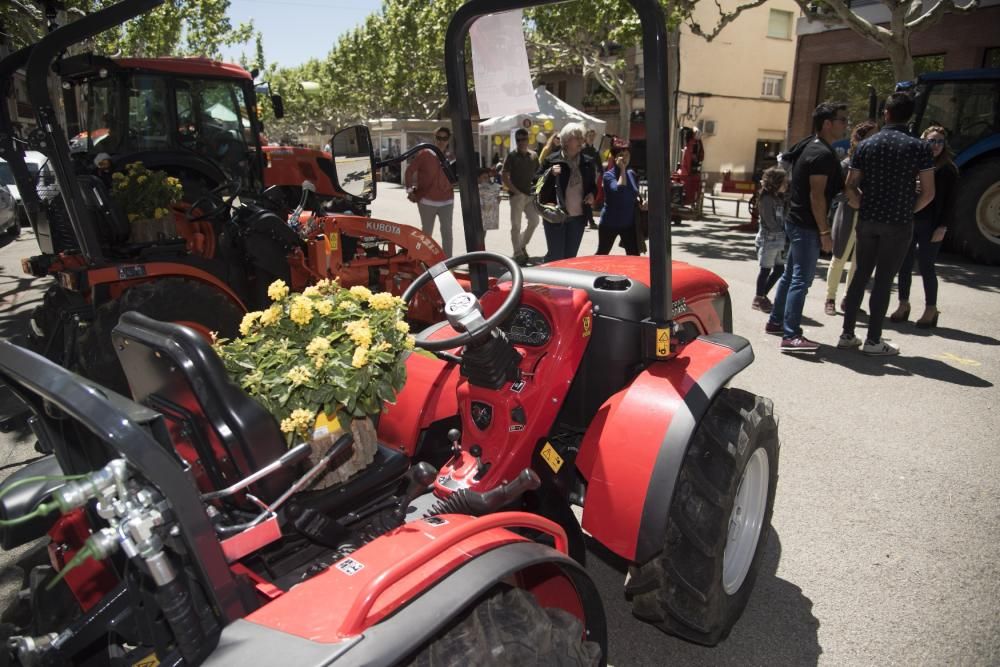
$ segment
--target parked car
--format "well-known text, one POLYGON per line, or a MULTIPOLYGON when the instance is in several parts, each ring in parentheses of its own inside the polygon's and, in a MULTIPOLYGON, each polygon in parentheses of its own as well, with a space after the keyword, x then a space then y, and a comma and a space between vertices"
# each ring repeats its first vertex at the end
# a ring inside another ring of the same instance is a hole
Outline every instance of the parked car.
POLYGON ((18 206, 13 196, 6 188, 0 188, 0 247, 6 246, 14 240, 18 238, 20 231, 17 218, 17 210, 18 206))
MULTIPOLYGON (((45 155, 35 151, 27 151, 25 155, 25 162, 31 175, 35 180, 39 195, 44 201, 53 197, 58 193, 54 172, 45 155)), ((8 193, 12 196, 15 203, 16 217, 21 227, 29 226, 29 220, 26 212, 21 202, 21 198, 10 167, 5 160, 0 159, 0 182, 8 193)))

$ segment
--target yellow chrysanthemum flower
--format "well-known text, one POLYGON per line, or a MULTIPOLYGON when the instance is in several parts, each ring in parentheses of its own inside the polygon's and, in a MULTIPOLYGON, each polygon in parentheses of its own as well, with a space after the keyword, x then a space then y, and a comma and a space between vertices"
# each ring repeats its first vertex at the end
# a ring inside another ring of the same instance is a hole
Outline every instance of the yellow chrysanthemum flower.
POLYGON ((138 176, 137 182, 141 184, 142 183, 146 182, 149 178, 145 175, 142 175, 138 176))
POLYGON ((286 377, 295 387, 309 382, 312 378, 312 374, 308 367, 300 365, 291 369, 286 373, 286 377))
POLYGON ((306 297, 298 296, 292 300, 289 311, 289 315, 293 322, 301 326, 309 324, 313 318, 313 310, 311 300, 306 297))
POLYGON ((302 295, 309 298, 314 298, 318 297, 322 294, 316 285, 306 287, 302 292, 302 295))
POLYGON ((263 326, 270 326, 280 321, 282 314, 282 310, 280 306, 273 305, 261 313, 260 321, 263 326))
POLYGON ((287 419, 282 420, 281 425, 281 431, 288 433, 297 432, 307 436, 310 430, 315 423, 315 416, 313 412, 303 409, 295 409, 287 419))
POLYGON ((412 336, 407 336, 404 342, 404 348, 408 350, 414 349, 415 345, 415 338, 412 336))
POLYGON ((373 294, 368 298, 368 302, 371 307, 376 310, 388 310, 392 308, 396 305, 396 298, 392 295, 382 291, 381 293, 373 294))
POLYGON ((125 175, 121 172, 116 172, 112 174, 112 180, 115 181, 119 181, 125 178, 125 175))
POLYGON ((398 332, 406 334, 410 332, 410 327, 408 323, 404 321, 400 320, 395 323, 395 327, 398 332))
POLYGON ((239 326, 239 331, 242 336, 247 336, 252 329, 254 324, 261 318, 262 313, 258 311, 253 311, 245 314, 239 326))
POLYGON ((315 285, 320 292, 324 294, 328 294, 334 291, 338 284, 336 280, 330 281, 332 280, 324 278, 319 281, 315 285))
POLYGON ((358 305, 354 302, 345 300, 340 302, 337 306, 338 310, 350 312, 358 309, 358 305))
POLYGON ((362 368, 368 363, 368 348, 366 347, 360 346, 355 349, 352 360, 352 366, 355 368, 362 368))
POLYGON ((316 302, 315 307, 318 313, 322 316, 327 316, 331 314, 333 310, 333 306, 331 302, 325 299, 323 299, 316 302))
POLYGON ((372 292, 366 287, 360 285, 356 285, 351 287, 349 291, 356 297, 363 300, 369 300, 372 296, 372 292))
POLYGON ((321 336, 317 336, 310 341, 306 348, 306 352, 311 356, 323 355, 327 353, 331 348, 329 339, 321 336))
POLYGON ((372 352, 380 352, 390 350, 392 346, 390 343, 384 341, 377 344, 372 348, 372 352))
POLYGON ((278 279, 271 283, 271 284, 268 288, 268 295, 273 301, 277 302, 282 300, 289 294, 289 288, 283 280, 278 279))
POLYGON ((370 347, 372 340, 372 332, 367 319, 349 321, 345 326, 345 330, 351 338, 355 345, 365 347, 370 347))

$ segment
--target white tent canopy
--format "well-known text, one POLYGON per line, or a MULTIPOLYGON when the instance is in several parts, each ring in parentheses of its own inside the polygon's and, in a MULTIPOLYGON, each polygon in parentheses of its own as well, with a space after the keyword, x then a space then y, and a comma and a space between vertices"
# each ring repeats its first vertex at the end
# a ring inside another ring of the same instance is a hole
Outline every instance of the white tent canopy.
POLYGON ((491 135, 507 134, 512 130, 523 126, 523 121, 527 119, 534 123, 540 124, 547 120, 551 120, 557 131, 570 122, 581 122, 589 128, 595 130, 599 136, 603 134, 606 124, 604 120, 591 116, 568 104, 551 93, 543 86, 539 86, 534 90, 539 109, 538 113, 524 114, 517 114, 492 118, 478 124, 480 137, 491 135))

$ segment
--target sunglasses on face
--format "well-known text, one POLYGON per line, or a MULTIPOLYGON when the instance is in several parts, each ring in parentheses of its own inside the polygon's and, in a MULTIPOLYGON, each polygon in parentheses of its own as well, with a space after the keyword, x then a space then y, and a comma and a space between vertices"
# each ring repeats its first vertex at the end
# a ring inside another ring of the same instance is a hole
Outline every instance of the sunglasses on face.
POLYGON ((943 145, 945 144, 945 140, 941 139, 925 139, 925 142, 931 145, 943 145))
POLYGON ((446 142, 450 140, 450 136, 436 135, 435 138, 438 141, 446 142))

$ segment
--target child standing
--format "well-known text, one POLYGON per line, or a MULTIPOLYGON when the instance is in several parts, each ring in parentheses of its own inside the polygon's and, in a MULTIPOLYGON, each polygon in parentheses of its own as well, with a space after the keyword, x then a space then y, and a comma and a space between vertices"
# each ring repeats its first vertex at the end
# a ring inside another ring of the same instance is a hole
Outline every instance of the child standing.
POLYGON ((756 293, 751 308, 767 313, 772 310, 772 302, 768 299, 767 294, 784 272, 784 253, 786 242, 784 227, 785 196, 788 186, 787 172, 779 167, 771 167, 763 172, 761 183, 761 194, 759 203, 760 221, 756 242, 757 255, 760 268, 756 282, 756 293))
POLYGON ((492 179, 493 173, 490 168, 481 168, 479 172, 478 185, 484 235, 485 240, 485 232, 489 230, 495 230, 499 228, 499 209, 501 194, 501 186, 492 179))

